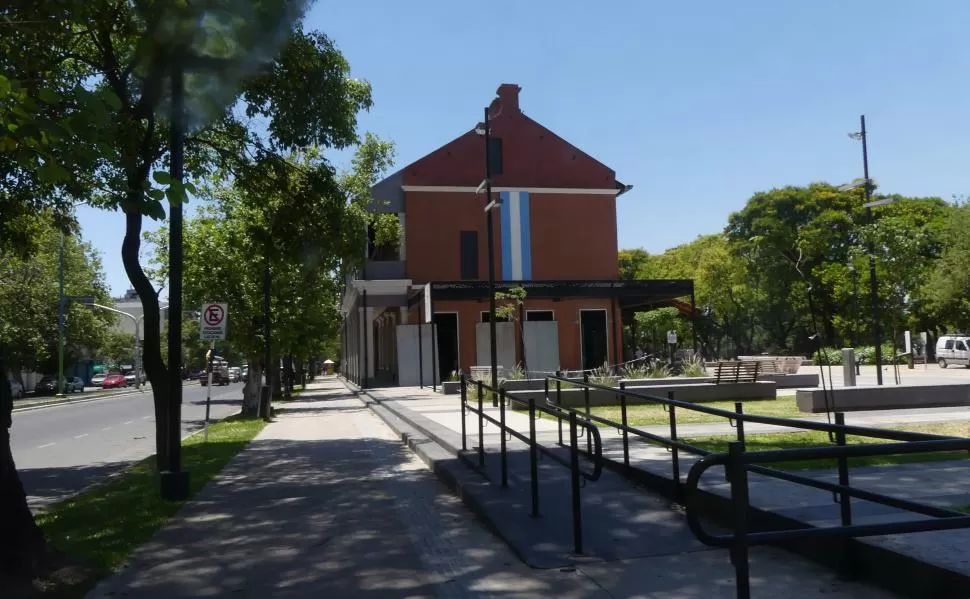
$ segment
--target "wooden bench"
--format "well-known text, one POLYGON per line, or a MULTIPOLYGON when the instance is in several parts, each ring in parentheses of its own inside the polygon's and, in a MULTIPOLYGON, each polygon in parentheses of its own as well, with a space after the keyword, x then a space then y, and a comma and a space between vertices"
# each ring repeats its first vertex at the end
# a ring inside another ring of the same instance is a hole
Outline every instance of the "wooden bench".
POLYGON ((715 384, 730 383, 750 383, 757 382, 757 378, 761 365, 761 361, 722 361, 713 363, 715 380, 715 384))

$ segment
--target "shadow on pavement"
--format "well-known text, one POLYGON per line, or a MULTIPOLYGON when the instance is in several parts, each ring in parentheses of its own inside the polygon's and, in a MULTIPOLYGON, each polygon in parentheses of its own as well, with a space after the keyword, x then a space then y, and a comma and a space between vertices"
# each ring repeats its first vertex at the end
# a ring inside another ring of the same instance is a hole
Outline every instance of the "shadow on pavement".
POLYGON ((106 477, 122 470, 136 461, 120 461, 89 466, 81 466, 46 468, 27 469, 19 470, 19 475, 28 495, 30 505, 32 509, 42 509, 78 491, 101 481, 106 477))
MULTIPOLYGON (((372 598, 435 597, 435 585, 471 589, 487 576, 502 575, 511 566, 500 542, 481 546, 479 524, 467 514, 459 500, 449 495, 427 470, 410 459, 409 451, 398 442, 372 438, 313 441, 258 440, 251 443, 226 469, 130 560, 130 567, 103 589, 103 595, 172 598, 195 596, 372 598)), ((548 596, 549 589, 536 589, 532 596, 548 596)))

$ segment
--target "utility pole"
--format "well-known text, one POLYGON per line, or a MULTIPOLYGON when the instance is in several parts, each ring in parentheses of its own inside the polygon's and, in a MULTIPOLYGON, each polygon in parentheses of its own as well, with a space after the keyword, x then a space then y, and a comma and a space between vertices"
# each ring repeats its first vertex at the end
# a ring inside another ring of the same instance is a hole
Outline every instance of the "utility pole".
MULTIPOLYGON (((878 311, 878 293, 875 258, 875 245, 871 234, 867 244, 869 259, 871 315, 875 349, 875 356, 877 380, 877 385, 883 385, 881 335, 878 311)), ((863 152, 864 180, 864 191, 865 195, 867 223, 872 233, 873 217, 872 209, 870 205, 872 187, 869 175, 867 152, 867 137, 865 121, 865 115, 860 115, 861 129, 860 133, 863 152)))

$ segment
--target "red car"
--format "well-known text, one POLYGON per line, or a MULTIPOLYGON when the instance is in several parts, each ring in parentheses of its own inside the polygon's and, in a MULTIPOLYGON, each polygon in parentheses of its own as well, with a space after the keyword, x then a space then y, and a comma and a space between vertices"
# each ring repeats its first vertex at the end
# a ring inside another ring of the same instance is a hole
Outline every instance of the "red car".
POLYGON ((105 389, 114 388, 121 388, 126 386, 127 384, 126 380, 124 376, 119 374, 111 374, 106 377, 103 382, 101 386, 105 389))

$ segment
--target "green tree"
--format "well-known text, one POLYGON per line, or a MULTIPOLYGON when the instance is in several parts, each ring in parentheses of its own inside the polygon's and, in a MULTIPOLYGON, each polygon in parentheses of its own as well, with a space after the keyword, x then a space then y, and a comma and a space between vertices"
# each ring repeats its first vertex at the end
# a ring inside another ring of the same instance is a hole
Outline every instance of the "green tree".
POLYGON ((929 329, 938 332, 946 329, 963 331, 970 330, 970 233, 970 203, 959 200, 952 210, 949 217, 942 230, 943 246, 940 257, 930 268, 926 269, 927 279, 921 290, 921 296, 924 300, 926 310, 932 317, 932 321, 938 326, 929 329))
MULTIPOLYGON (((235 170, 255 156, 263 166, 286 162, 279 153, 318 147, 345 148, 356 141, 356 114, 371 105, 370 85, 350 78, 348 63, 325 34, 305 31, 299 22, 306 2, 279 0, 225 3, 162 3, 121 0, 53 1, 12 0, 1 9, 6 35, 0 36, 0 55, 4 68, 4 83, 0 83, 0 114, 18 116, 16 134, 1 137, 3 178, 14 189, 6 190, 2 210, 28 222, 13 228, 25 240, 29 235, 30 194, 52 198, 43 202, 55 212, 73 198, 90 199, 92 204, 125 212, 126 228, 121 250, 125 272, 144 305, 144 365, 153 387, 157 427, 163 427, 169 390, 167 368, 160 351, 159 295, 139 261, 143 217, 164 218, 164 200, 181 203, 194 188, 179 185, 169 176, 170 80, 177 66, 184 66, 187 118, 185 168, 189 182, 221 168, 243 179, 254 169, 235 170)), ((27 519, 22 519, 1 566, 15 572, 28 575, 43 544, 26 536, 27 519)), ((0 495, 14 487, 15 475, 0 480, 0 495)), ((25 504, 4 513, 28 514, 25 504)), ((0 462, 0 467, 13 471, 12 460, 0 462)), ((156 434, 160 454, 165 435, 156 434)))
POLYGON ((111 331, 104 335, 102 342, 97 352, 99 357, 112 364, 131 363, 135 360, 135 343, 134 334, 111 331))

